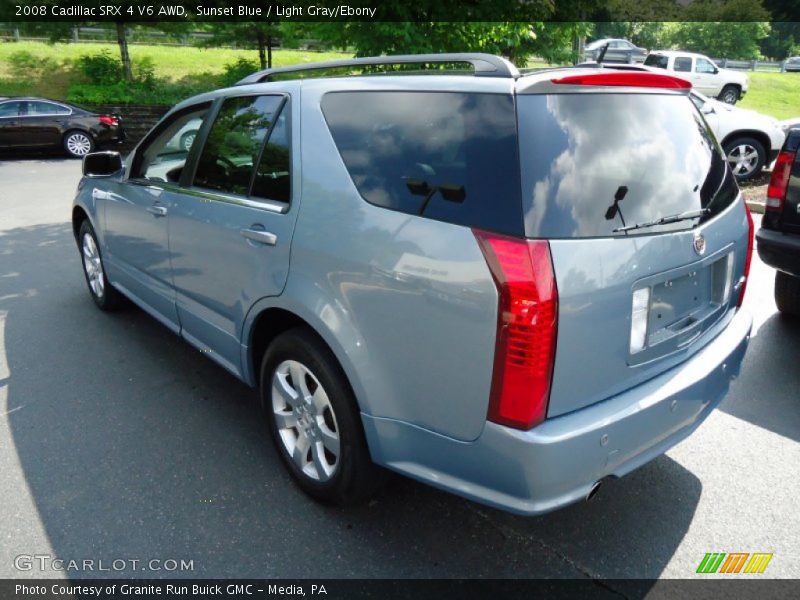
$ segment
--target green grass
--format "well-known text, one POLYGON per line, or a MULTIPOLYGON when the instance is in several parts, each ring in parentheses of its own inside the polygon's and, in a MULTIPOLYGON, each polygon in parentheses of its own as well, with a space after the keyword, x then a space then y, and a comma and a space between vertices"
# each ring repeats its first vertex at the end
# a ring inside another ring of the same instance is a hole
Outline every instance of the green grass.
MULTIPOLYGON (((0 96, 17 95, 36 95, 59 99, 64 99, 71 83, 79 81, 80 77, 71 68, 72 63, 79 57, 86 54, 96 54, 106 50, 113 56, 118 56, 119 50, 116 44, 92 43, 48 44, 40 42, 0 43, 0 96), (26 82, 13 75, 10 68, 9 57, 19 51, 26 51, 43 60, 52 59, 61 67, 26 82)), ((222 73, 226 64, 233 63, 240 57, 255 61, 259 60, 257 51, 222 48, 211 48, 177 47, 146 45, 130 45, 129 50, 134 66, 145 57, 149 57, 154 64, 156 77, 175 82, 198 79, 208 80, 208 76, 222 73)), ((296 50, 274 50, 273 55, 273 67, 306 63, 345 57, 349 55, 336 52, 315 52, 296 50)))
MULTIPOLYGON (((0 96, 17 95, 37 95, 64 100, 71 84, 79 82, 81 77, 70 67, 79 56, 107 51, 113 56, 118 56, 118 47, 114 44, 79 43, 75 44, 47 44, 40 42, 0 43, 0 96), (40 59, 54 61, 60 67, 45 72, 28 81, 22 81, 11 73, 9 59, 12 54, 25 50, 40 59)), ((130 53, 134 65, 148 56, 154 64, 156 77, 175 83, 209 82, 212 77, 222 73, 226 64, 233 63, 240 58, 257 61, 256 50, 242 50, 223 48, 203 48, 144 45, 130 45, 130 53)), ((800 115, 800 73, 748 72, 751 88, 738 106, 754 110, 782 119, 800 115)), ((273 54, 274 66, 281 66, 347 57, 347 54, 335 52, 314 52, 295 50, 276 50, 273 54)), ((545 63, 538 62, 528 65, 532 67, 545 67, 545 63)))
POLYGON ((754 110, 783 120, 789 118, 800 116, 800 72, 785 73, 747 72, 750 82, 749 89, 743 100, 738 103, 738 107, 754 110))

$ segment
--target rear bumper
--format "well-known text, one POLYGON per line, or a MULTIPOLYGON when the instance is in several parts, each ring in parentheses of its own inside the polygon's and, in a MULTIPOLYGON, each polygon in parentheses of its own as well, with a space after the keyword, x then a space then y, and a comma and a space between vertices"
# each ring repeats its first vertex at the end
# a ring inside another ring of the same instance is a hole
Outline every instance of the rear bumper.
POLYGON ((435 486, 491 506, 525 515, 541 514, 585 498, 597 481, 609 476, 622 476, 658 456, 686 437, 700 424, 727 393, 731 379, 738 374, 749 341, 752 317, 741 309, 718 336, 690 359, 649 381, 603 402, 547 421, 529 431, 519 431, 488 422, 480 437, 471 443, 460 442, 402 422, 362 415, 373 459, 380 464, 435 486))
POLYGON ((762 227, 757 232, 756 237, 758 254, 763 262, 776 269, 800 278, 800 235, 766 229, 762 227))

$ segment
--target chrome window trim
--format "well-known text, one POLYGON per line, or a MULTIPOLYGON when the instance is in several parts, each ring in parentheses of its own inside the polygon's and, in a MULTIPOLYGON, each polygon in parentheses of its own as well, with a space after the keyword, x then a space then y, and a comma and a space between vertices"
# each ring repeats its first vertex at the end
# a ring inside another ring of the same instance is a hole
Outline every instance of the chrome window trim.
POLYGON ((69 111, 68 113, 56 113, 34 114, 28 114, 12 116, 0 116, 0 119, 6 119, 13 118, 15 119, 31 117, 66 117, 74 114, 74 110, 70 107, 54 101, 44 100, 25 100, 9 99, 4 101, 0 101, 0 105, 11 102, 40 102, 61 107, 69 111))

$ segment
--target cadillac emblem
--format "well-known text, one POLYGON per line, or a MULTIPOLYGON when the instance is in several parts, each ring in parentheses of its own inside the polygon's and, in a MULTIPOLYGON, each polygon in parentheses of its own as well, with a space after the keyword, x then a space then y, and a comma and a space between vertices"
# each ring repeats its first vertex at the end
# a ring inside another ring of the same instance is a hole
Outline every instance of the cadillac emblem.
POLYGON ((695 233, 693 240, 693 246, 696 253, 701 256, 705 254, 706 248, 706 242, 704 236, 699 233, 695 233))

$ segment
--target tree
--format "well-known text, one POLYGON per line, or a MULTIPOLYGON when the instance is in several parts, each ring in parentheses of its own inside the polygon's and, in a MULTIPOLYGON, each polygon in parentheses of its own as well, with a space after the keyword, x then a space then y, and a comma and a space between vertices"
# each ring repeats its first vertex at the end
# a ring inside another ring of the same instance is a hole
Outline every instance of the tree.
POLYGON ((115 21, 117 41, 120 51, 120 55, 122 66, 122 76, 125 81, 131 81, 133 78, 131 61, 128 48, 126 25, 125 22, 115 21))
POLYGON ((575 32, 588 32, 588 26, 582 23, 508 22, 414 22, 393 22, 303 23, 303 34, 307 37, 316 39, 329 46, 345 49, 351 49, 359 56, 424 53, 459 52, 485 52, 502 55, 521 66, 525 65, 530 57, 536 55, 552 62, 565 62, 572 58, 572 40, 575 32))
POLYGON ((234 45, 246 48, 254 48, 258 50, 259 62, 262 69, 273 67, 272 52, 276 39, 281 36, 282 25, 271 21, 251 22, 212 22, 206 24, 206 28, 213 36, 202 43, 207 46, 234 45))
POLYGON ((770 35, 769 14, 764 8, 760 0, 697 0, 685 8, 683 15, 687 21, 675 25, 671 40, 672 46, 686 50, 700 52, 721 58, 744 59, 754 59, 760 57, 759 41, 770 35))

